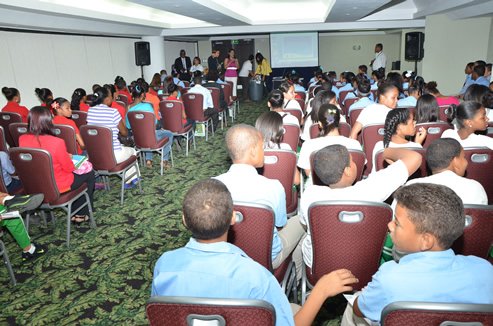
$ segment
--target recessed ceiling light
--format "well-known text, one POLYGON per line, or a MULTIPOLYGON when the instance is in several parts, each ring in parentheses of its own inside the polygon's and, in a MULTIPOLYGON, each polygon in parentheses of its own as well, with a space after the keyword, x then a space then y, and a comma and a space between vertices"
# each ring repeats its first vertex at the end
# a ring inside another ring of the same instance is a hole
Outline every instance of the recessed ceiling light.
POLYGON ((351 8, 354 10, 357 10, 359 8, 355 6, 351 8))
POLYGON ((348 16, 352 15, 349 13, 344 14, 347 16, 348 16))

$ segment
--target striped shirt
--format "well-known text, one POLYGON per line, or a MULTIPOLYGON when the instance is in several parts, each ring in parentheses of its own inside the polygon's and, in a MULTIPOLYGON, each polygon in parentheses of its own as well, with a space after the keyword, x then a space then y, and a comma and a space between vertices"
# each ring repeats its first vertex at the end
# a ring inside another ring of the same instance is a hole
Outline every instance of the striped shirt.
POLYGON ((114 151, 118 151, 122 150, 122 146, 118 139, 118 135, 119 131, 118 129, 118 125, 121 120, 121 117, 118 111, 103 104, 101 104, 96 106, 89 109, 87 119, 87 125, 93 125, 107 127, 111 128, 113 139, 113 147, 114 151))

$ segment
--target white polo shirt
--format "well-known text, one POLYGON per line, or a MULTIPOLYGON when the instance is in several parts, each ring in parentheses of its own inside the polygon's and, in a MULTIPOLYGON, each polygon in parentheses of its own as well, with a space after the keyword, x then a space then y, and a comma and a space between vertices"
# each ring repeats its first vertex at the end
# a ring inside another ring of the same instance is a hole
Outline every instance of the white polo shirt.
POLYGON ((388 113, 392 109, 390 109, 384 105, 375 103, 370 105, 363 109, 357 119, 357 122, 361 123, 363 127, 367 125, 374 124, 384 124, 386 117, 388 113))

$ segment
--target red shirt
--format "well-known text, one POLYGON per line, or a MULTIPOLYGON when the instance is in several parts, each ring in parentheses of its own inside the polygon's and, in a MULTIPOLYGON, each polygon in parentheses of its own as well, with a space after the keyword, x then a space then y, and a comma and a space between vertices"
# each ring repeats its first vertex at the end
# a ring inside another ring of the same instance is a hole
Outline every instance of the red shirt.
MULTIPOLYGON (((166 100, 171 100, 178 101, 182 102, 183 101, 175 96, 170 95, 170 96, 167 97, 166 100)), ((187 119, 185 118, 186 119, 182 119, 182 123, 185 124, 187 123, 187 119)), ((185 109, 183 105, 183 112, 185 112, 185 109)))
MULTIPOLYGON (((22 147, 38 148, 46 150, 50 153, 52 158, 55 181, 60 193, 69 191, 74 179, 73 171, 76 169, 67 151, 65 143, 63 139, 49 135, 41 135, 37 137, 31 134, 25 134, 19 137, 19 146, 22 147)), ((36 173, 34 166, 33 168, 33 173, 36 173)))
POLYGON ((129 102, 128 104, 130 104, 134 101, 132 101, 132 97, 129 91, 126 88, 122 90, 118 90, 117 93, 123 95, 127 96, 127 98, 129 102))
MULTIPOLYGON (((77 126, 74 121, 63 116, 60 116, 58 115, 53 118, 53 124, 67 125, 73 127, 75 131, 76 135, 80 135, 80 132, 77 126)), ((79 143, 77 141, 77 150, 78 154, 82 154, 82 150, 80 147, 79 143)))
POLYGON ((79 106, 79 110, 84 112, 88 112, 90 107, 90 106, 84 102, 81 102, 79 106))
POLYGON ((455 97, 451 96, 447 97, 436 97, 437 103, 440 106, 451 105, 453 104, 458 105, 460 104, 459 100, 455 97))
POLYGON ((116 109, 119 113, 122 119, 125 119, 126 113, 126 111, 124 107, 114 101, 113 101, 111 105, 111 109, 112 108, 116 109))
POLYGON ((29 112, 29 110, 25 107, 20 105, 16 102, 12 101, 10 101, 2 108, 1 112, 7 112, 16 113, 20 114, 22 118, 22 122, 23 122, 27 123, 27 119, 29 112))

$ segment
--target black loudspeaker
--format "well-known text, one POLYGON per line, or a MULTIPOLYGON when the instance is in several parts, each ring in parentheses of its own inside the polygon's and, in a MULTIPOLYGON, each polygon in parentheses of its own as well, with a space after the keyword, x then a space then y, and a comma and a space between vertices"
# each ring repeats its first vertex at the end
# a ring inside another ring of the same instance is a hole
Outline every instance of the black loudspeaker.
POLYGON ((135 42, 135 62, 137 66, 151 65, 150 54, 150 43, 148 42, 135 42))
POLYGON ((423 47, 424 41, 424 33, 420 32, 410 32, 405 34, 405 59, 411 61, 417 61, 423 59, 424 55, 424 51, 423 47))

